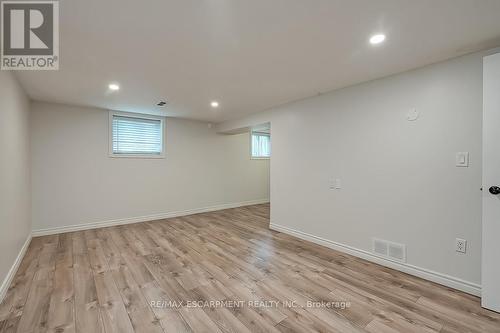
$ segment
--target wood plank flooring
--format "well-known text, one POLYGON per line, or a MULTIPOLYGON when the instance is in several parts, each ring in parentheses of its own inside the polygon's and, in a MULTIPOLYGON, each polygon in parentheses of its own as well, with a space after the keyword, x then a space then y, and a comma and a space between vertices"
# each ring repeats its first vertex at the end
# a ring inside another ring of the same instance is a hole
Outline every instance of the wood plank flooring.
POLYGON ((269 229, 269 205, 257 205, 178 218, 34 238, 0 309, 0 332, 7 332, 221 332, 500 332, 500 314, 481 309, 478 298, 270 230, 269 229))

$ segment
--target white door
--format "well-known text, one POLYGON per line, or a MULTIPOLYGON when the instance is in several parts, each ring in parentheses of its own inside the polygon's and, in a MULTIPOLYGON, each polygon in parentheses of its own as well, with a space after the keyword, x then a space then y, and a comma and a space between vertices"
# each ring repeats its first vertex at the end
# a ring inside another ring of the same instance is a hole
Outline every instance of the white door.
POLYGON ((482 232, 482 306, 500 313, 500 53, 485 57, 483 61, 483 184, 483 209, 482 232))

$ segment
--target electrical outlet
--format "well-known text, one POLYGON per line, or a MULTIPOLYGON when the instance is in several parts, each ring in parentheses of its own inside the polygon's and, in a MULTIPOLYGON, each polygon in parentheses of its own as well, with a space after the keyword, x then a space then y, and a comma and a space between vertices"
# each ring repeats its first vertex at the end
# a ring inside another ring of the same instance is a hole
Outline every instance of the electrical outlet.
POLYGON ((332 179, 330 183, 329 188, 332 189, 337 190, 342 188, 341 180, 339 179, 332 179))
POLYGON ((456 252, 462 253, 466 253, 467 247, 467 240, 462 239, 458 238, 456 238, 456 252))

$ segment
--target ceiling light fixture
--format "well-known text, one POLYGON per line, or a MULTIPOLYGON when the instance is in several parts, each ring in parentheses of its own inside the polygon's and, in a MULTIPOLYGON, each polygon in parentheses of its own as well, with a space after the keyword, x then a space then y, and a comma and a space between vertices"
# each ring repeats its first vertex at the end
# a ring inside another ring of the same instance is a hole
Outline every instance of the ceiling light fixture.
POLYGON ((219 103, 216 101, 212 101, 211 103, 211 107, 214 108, 215 108, 219 107, 219 103))
POLYGON ((115 83, 112 83, 108 85, 108 88, 112 91, 117 91, 121 88, 120 87, 119 85, 115 83))
POLYGON ((386 37, 384 34, 376 34, 371 37, 369 41, 373 45, 379 44, 385 41, 386 37))

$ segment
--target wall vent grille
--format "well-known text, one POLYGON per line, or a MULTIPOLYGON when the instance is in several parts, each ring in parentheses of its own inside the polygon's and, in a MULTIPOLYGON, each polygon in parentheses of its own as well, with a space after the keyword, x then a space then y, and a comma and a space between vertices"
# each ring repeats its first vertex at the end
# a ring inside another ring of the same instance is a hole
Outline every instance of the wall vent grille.
POLYGON ((373 238, 373 252, 378 255, 398 261, 402 262, 406 262, 406 246, 403 244, 396 243, 384 240, 373 238))
POLYGON ((373 241, 373 252, 380 255, 387 256, 388 254, 388 246, 387 242, 381 240, 375 239, 373 241))

